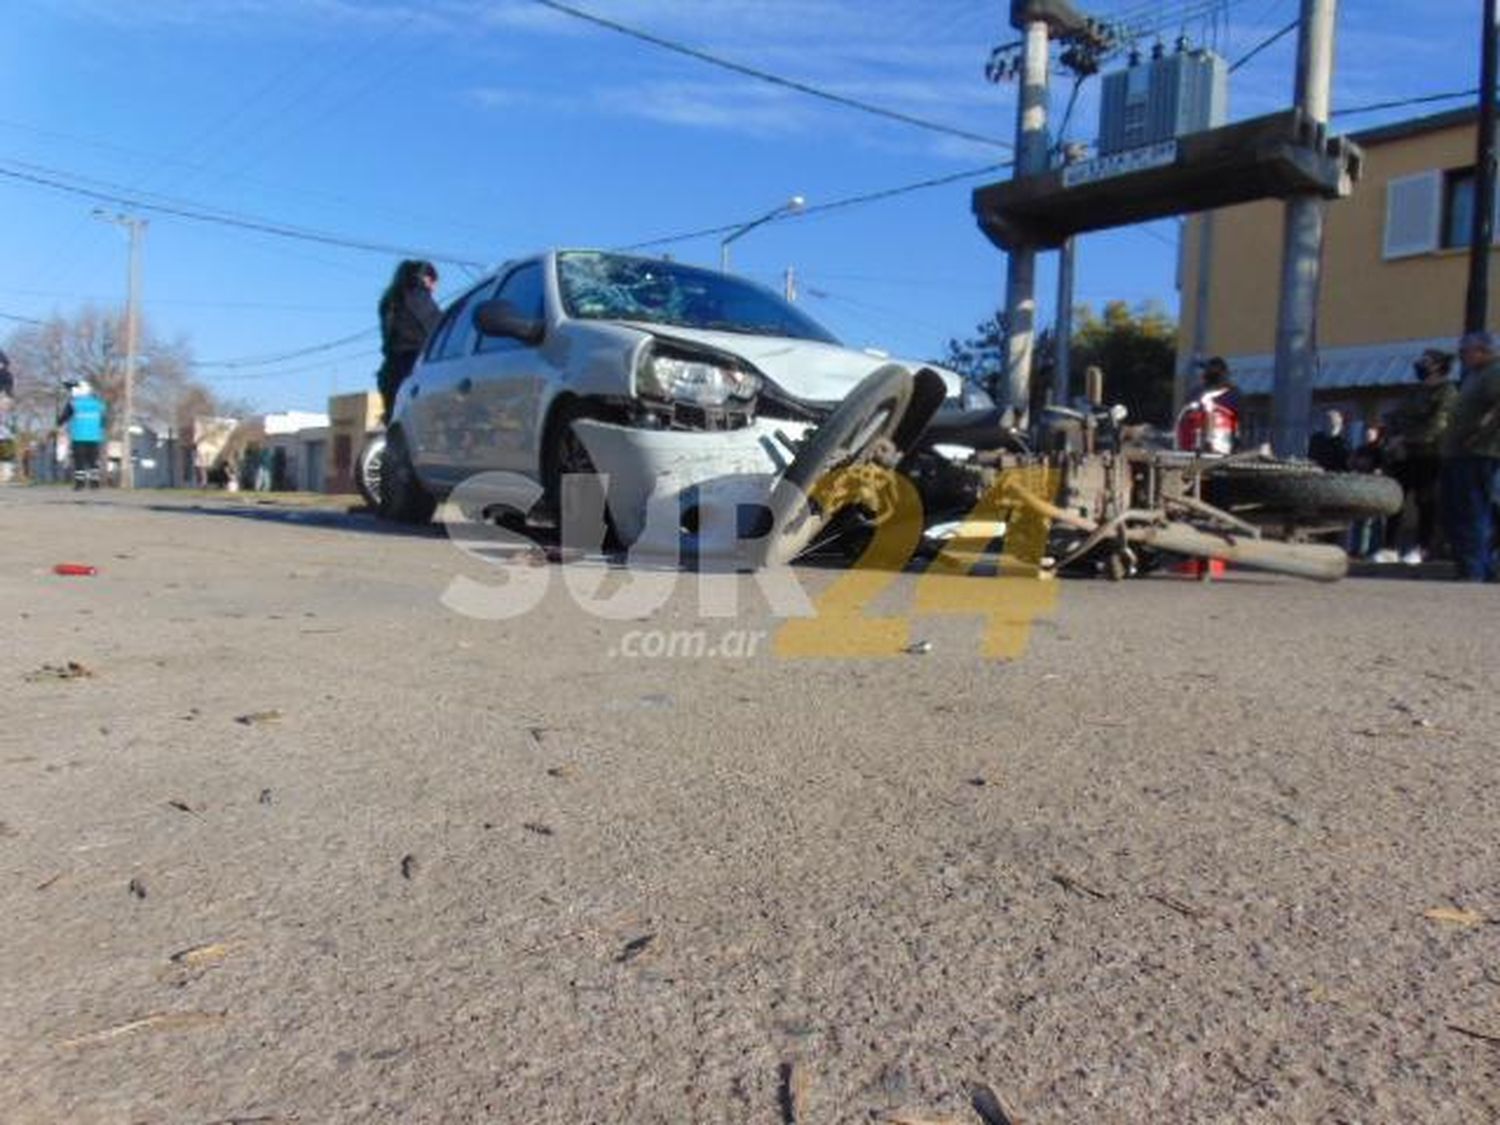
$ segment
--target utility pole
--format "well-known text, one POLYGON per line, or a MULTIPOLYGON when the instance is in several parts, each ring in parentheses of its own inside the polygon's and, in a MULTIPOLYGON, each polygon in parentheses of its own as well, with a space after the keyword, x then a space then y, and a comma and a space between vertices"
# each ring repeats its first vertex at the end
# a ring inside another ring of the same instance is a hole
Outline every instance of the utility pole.
POLYGON ((1052 386, 1048 402, 1066 405, 1072 401, 1070 348, 1073 331, 1073 317, 1076 239, 1070 236, 1063 244, 1059 251, 1054 343, 1055 356, 1052 386))
MULTIPOLYGON (((1308 194, 1291 197, 1285 207, 1282 278, 1278 318, 1272 416, 1274 449, 1283 456, 1298 456, 1306 449, 1317 363, 1315 334, 1326 204, 1318 194, 1308 194)), ((1329 118, 1336 8, 1336 0, 1301 0, 1295 103, 1317 128, 1326 127, 1329 118)))
POLYGON ((126 310, 125 319, 126 347, 125 371, 123 380, 121 486, 127 489, 134 488, 132 425, 133 417, 134 383, 136 374, 138 343, 139 307, 140 243, 148 221, 125 213, 112 213, 96 208, 93 212, 93 216, 127 229, 129 237, 126 310))
POLYGON ((1464 328, 1465 332, 1485 331, 1488 327, 1489 287, 1489 271, 1494 232, 1494 217, 1497 166, 1496 151, 1497 45, 1500 41, 1496 0, 1485 0, 1482 40, 1480 98, 1474 186, 1474 206, 1470 245, 1468 284, 1464 328))
POLYGON ((785 300, 790 303, 795 303, 797 295, 795 268, 789 265, 784 272, 784 281, 783 293, 785 300))
MULTIPOLYGON (((1211 291, 1210 284, 1213 263, 1214 211, 1203 211, 1196 216, 1196 259, 1193 272, 1194 282, 1193 317, 1188 345, 1178 357, 1174 402, 1180 405, 1191 397, 1193 382, 1193 363, 1207 357, 1211 291)), ((1179 265, 1179 276, 1185 279, 1187 272, 1187 233, 1193 220, 1185 219, 1181 222, 1179 265)))
MULTIPOLYGON (((1006 369, 1002 403, 1014 413, 1014 425, 1025 427, 1028 417, 1036 316, 1035 279, 1036 251, 1029 247, 1012 249, 1008 256, 1006 291, 1006 369)), ((1030 5, 1024 19, 1024 58, 1017 115, 1015 178, 1040 174, 1047 170, 1049 148, 1047 130, 1050 29, 1037 5, 1030 5)))

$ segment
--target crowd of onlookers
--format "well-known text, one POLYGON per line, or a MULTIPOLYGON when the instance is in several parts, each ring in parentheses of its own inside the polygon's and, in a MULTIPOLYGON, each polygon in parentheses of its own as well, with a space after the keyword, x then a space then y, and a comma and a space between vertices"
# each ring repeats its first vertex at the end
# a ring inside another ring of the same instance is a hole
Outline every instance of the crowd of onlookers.
POLYGON ((1436 349, 1426 350, 1413 364, 1416 382, 1381 424, 1367 426, 1359 444, 1351 444, 1341 411, 1328 410, 1322 428, 1309 442, 1308 457, 1327 470, 1386 474, 1400 483, 1404 497, 1403 511, 1384 519, 1359 521, 1350 531, 1349 553, 1379 563, 1418 563, 1451 557, 1460 579, 1496 582, 1496 505, 1500 500, 1500 350, 1492 333, 1475 332, 1461 338, 1457 355, 1436 349))

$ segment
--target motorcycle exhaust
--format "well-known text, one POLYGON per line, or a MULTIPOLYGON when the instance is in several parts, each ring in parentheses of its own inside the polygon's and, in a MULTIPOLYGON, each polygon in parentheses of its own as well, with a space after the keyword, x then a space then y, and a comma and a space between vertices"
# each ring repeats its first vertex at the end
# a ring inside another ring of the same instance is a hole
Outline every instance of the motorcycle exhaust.
POLYGON ((1340 547, 1327 544, 1295 544, 1265 539, 1211 534, 1180 523, 1131 530, 1128 534, 1130 541, 1150 548, 1188 556, 1223 560, 1239 565, 1318 581, 1333 582, 1342 578, 1348 573, 1348 557, 1340 547))

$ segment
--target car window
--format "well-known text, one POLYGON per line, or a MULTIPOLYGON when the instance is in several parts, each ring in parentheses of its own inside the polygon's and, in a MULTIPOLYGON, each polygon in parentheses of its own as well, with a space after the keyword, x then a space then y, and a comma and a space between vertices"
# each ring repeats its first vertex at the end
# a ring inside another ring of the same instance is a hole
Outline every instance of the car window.
POLYGON ((472 354, 479 334, 472 321, 472 310, 493 291, 494 282, 490 281, 480 285, 454 304, 440 329, 443 333, 441 339, 437 341, 433 357, 440 362, 472 354))
MULTIPOLYGON (((521 315, 538 320, 545 320, 545 302, 544 275, 540 263, 532 262, 518 267, 505 277, 495 295, 496 299, 509 301, 521 315)), ((490 352, 513 349, 527 346, 520 341, 505 337, 482 337, 479 344, 479 352, 490 352)))
POLYGON ((646 259, 593 251, 573 251, 558 255, 558 279, 565 313, 574 318, 626 320, 749 334, 788 337, 837 344, 835 337, 805 313, 766 288, 733 276, 662 259, 646 259))

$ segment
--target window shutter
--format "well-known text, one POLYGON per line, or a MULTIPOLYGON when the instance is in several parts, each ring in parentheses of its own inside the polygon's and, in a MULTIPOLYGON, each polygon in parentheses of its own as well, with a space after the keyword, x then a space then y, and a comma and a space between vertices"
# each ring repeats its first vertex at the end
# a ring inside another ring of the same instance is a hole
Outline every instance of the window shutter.
POLYGON ((1390 180, 1386 190, 1386 218, 1384 232, 1383 257, 1388 260, 1432 252, 1439 244, 1442 209, 1442 172, 1434 170, 1416 175, 1390 180))

